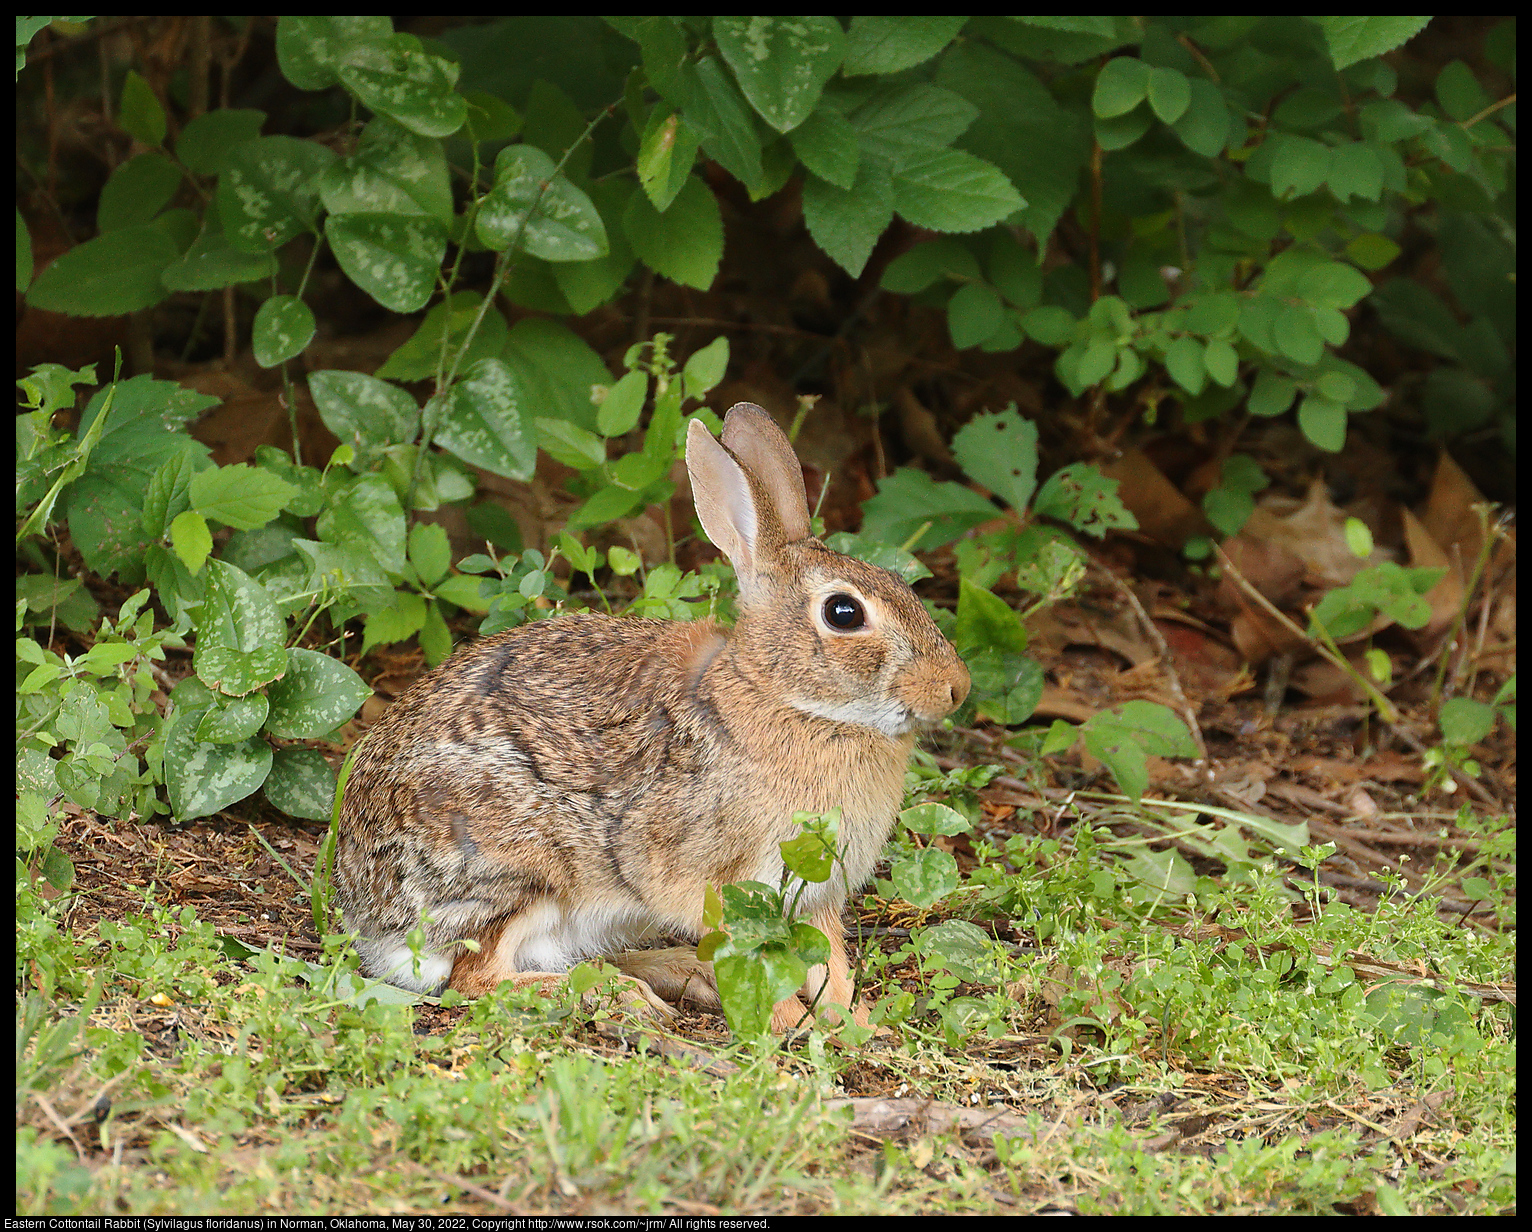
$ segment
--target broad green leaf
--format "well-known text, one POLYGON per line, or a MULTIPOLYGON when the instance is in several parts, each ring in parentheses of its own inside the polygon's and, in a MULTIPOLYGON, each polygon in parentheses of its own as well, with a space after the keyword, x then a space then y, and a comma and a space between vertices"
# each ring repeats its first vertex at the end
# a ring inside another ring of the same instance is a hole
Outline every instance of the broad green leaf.
POLYGON ((967 578, 960 579, 960 594, 953 642, 961 655, 990 648, 1019 653, 1025 651, 1028 640, 1019 616, 1005 601, 986 589, 973 585, 967 578))
POLYGON ((1336 70, 1344 69, 1369 57, 1381 55, 1399 46, 1421 31, 1430 20, 1430 16, 1391 16, 1368 15, 1364 16, 1315 17, 1308 19, 1317 23, 1323 31, 1336 70))
POLYGON ((860 159, 858 133, 840 112, 822 106, 792 131, 789 137, 792 148, 807 170, 822 180, 844 190, 851 189, 856 180, 860 159))
POLYGON ((1208 374, 1204 358, 1204 345, 1188 335, 1182 336, 1172 343, 1166 352, 1165 361, 1166 370, 1177 384, 1194 396, 1202 391, 1208 374))
POLYGON ((1333 453, 1339 452, 1345 444, 1347 421, 1347 413, 1344 407, 1314 393, 1305 398, 1298 408, 1298 425, 1307 439, 1320 448, 1333 453))
POLYGON ((34 307, 75 316, 116 316, 154 306, 170 294, 160 279, 163 273, 182 253, 173 236, 160 226, 152 223, 116 229, 81 243, 62 254, 36 277, 26 295, 26 302, 34 307))
POLYGON ((237 146, 258 136, 266 118, 266 112, 252 109, 219 108, 188 120, 176 142, 176 154, 181 163, 195 174, 217 176, 225 169, 230 151, 237 146))
POLYGON ((609 249, 605 256, 586 261, 555 263, 550 267, 554 281, 575 315, 583 315, 608 302, 621 290, 635 265, 635 256, 621 225, 629 198, 640 191, 632 184, 615 180, 593 183, 588 191, 603 220, 609 249))
POLYGON ((267 470, 241 463, 206 469, 190 478, 189 497, 193 509, 204 517, 239 530, 248 530, 271 522, 297 492, 292 486, 267 470))
POLYGON ((145 79, 135 69, 129 69, 126 74, 120 99, 118 121, 123 130, 145 145, 156 147, 162 144, 166 135, 167 123, 164 108, 145 79))
POLYGON ((663 213, 686 182, 696 158, 700 138, 672 109, 658 105, 651 114, 642 138, 636 164, 640 181, 656 210, 663 213))
POLYGON ((510 331, 502 357, 516 372, 526 393, 528 406, 590 430, 596 426, 596 409, 590 399, 592 387, 611 383, 612 376, 604 362, 591 346, 562 323, 544 318, 524 318, 510 331))
POLYGON ((450 566, 450 546, 445 528, 438 524, 419 522, 411 527, 408 537, 408 558, 425 586, 433 586, 445 576, 450 566))
POLYGON ((446 227, 436 219, 420 215, 360 212, 328 215, 324 232, 339 264, 351 280, 385 308, 404 314, 423 308, 435 290, 447 241, 446 227))
POLYGON ((1173 125, 1187 112, 1192 99, 1190 83, 1185 75, 1176 69, 1164 67, 1154 67, 1149 70, 1147 81, 1146 94, 1152 110, 1164 124, 1173 125))
POLYGON ((294 747, 276 750, 264 788, 266 798, 272 806, 288 816, 328 822, 333 807, 336 782, 336 776, 321 752, 315 749, 294 747))
POLYGON ((337 84, 336 70, 346 57, 361 45, 384 46, 393 34, 392 21, 386 16, 284 16, 277 21, 276 48, 279 67, 290 82, 302 90, 319 90, 337 84))
POLYGON ((1045 679, 1041 666, 1026 654, 994 646, 972 652, 966 659, 972 681, 971 698, 978 714, 1002 725, 1013 726, 1026 722, 1034 713, 1042 697, 1045 679))
POLYGON ((258 310, 252 328, 252 349, 255 360, 262 367, 273 367, 302 353, 314 336, 317 327, 313 312, 303 300, 291 295, 276 295, 267 299, 258 310))
MULTIPOLYGON (((476 291, 459 291, 449 300, 432 305, 414 334, 396 350, 373 375, 381 380, 412 381, 429 379, 435 375, 439 364, 448 364, 468 340, 468 333, 478 318, 483 297, 476 291)), ((485 313, 472 340, 460 361, 460 371, 480 359, 500 355, 510 333, 500 309, 491 306, 485 313)))
POLYGON ((1118 480, 1105 477, 1093 464, 1075 463, 1061 469, 1044 482, 1033 501, 1034 515, 1052 517, 1065 522, 1100 539, 1110 529, 1137 529, 1137 520, 1122 504, 1117 494, 1118 480))
POLYGON ((955 435, 952 444, 954 453, 967 475, 1002 499, 1019 514, 1026 511, 1036 486, 1038 429, 1035 423, 1022 417, 1013 405, 1002 411, 977 415, 955 435))
POLYGON ((1478 700, 1465 697, 1453 697, 1443 702, 1439 714, 1439 723, 1443 740, 1447 744, 1466 747, 1478 743, 1486 737, 1493 728, 1496 715, 1494 707, 1478 700))
POLYGON ((852 16, 846 47, 843 71, 846 76, 897 73, 927 61, 952 42, 967 20, 966 16, 860 16, 852 16))
POLYGON ((919 908, 931 907, 956 889, 958 884, 958 872, 956 862, 951 854, 939 849, 927 848, 894 858, 890 871, 890 879, 897 893, 907 902, 919 908))
POLYGON ((972 826, 964 816, 948 806, 938 803, 927 803, 904 810, 900 815, 901 823, 913 833, 925 835, 938 835, 951 836, 972 831, 972 826))
POLYGON ((427 602, 421 595, 408 591, 399 591, 394 594, 391 605, 372 612, 367 617, 361 651, 364 655, 375 646, 397 643, 417 634, 423 628, 427 612, 427 602))
POLYGON ((135 156, 118 166, 101 190, 97 214, 98 230, 102 233, 127 227, 149 223, 171 201, 182 181, 183 173, 173 160, 159 151, 149 151, 135 156))
POLYGON ((812 174, 805 176, 802 195, 805 225, 819 247, 854 278, 860 276, 875 245, 893 218, 892 184, 884 167, 863 162, 857 172, 855 187, 847 191, 812 174))
POLYGON ((878 566, 898 575, 907 583, 913 585, 916 581, 932 576, 931 572, 916 556, 894 545, 845 532, 838 532, 825 538, 825 545, 832 550, 878 566))
POLYGON ((878 483, 878 494, 864 502, 862 535, 896 545, 929 550, 955 540, 967 530, 1000 515, 996 506, 970 489, 952 482, 936 483, 926 472, 902 467, 878 483), (926 522, 931 523, 911 545, 911 540, 926 522))
POLYGON ((880 284, 884 289, 901 294, 915 294, 925 290, 944 276, 961 281, 982 281, 983 275, 979 263, 968 246, 970 242, 946 237, 936 237, 918 244, 889 263, 884 272, 880 284))
POLYGON ((192 574, 199 572, 211 552, 213 544, 211 534, 204 517, 199 513, 188 510, 176 515, 170 523, 169 532, 172 548, 192 574))
POLYGON ((287 650, 288 664, 286 674, 267 691, 271 710, 265 729, 278 738, 311 739, 327 736, 352 716, 371 692, 353 670, 331 656, 301 648, 287 650))
POLYGON ((1178 138, 1192 151, 1206 158, 1214 158, 1222 152, 1229 138, 1230 116, 1221 91, 1215 84, 1203 78, 1194 78, 1189 81, 1190 101, 1181 116, 1171 125, 1178 138))
POLYGON ((996 166, 960 150, 938 150, 908 159, 894 170, 892 180, 894 210, 912 224, 944 232, 964 232, 980 230, 1006 218, 1026 203, 996 166))
POLYGON ((993 336, 1008 319, 1003 303, 994 288, 985 283, 968 283, 959 288, 948 302, 947 311, 949 331, 954 347, 961 349, 979 345, 993 336))
POLYGON ((478 361, 469 368, 449 395, 445 410, 435 434, 436 443, 467 462, 508 478, 523 480, 530 478, 535 467, 536 445, 528 428, 528 402, 518 374, 503 360, 491 358, 478 361))
POLYGON ((675 75, 675 88, 668 91, 656 81, 656 86, 667 99, 679 108, 685 122, 699 132, 703 150, 750 190, 758 188, 763 180, 762 151, 749 106, 717 57, 708 55, 694 62, 684 61, 675 75))
POLYGON ((308 374, 309 389, 324 424, 342 443, 351 445, 355 451, 357 468, 367 468, 388 445, 413 443, 419 431, 420 411, 413 397, 398 387, 363 373, 338 370, 322 370, 308 374))
POLYGON ((286 653, 280 645, 260 645, 248 650, 237 649, 221 645, 199 644, 194 657, 194 665, 198 679, 210 689, 229 697, 243 697, 275 681, 287 670, 286 653))
POLYGON ((590 197, 561 175, 556 175, 553 160, 542 151, 524 144, 505 147, 495 161, 495 186, 482 202, 476 221, 476 230, 483 244, 498 252, 520 242, 520 249, 549 262, 586 261, 605 255, 609 250, 605 226, 590 197))
POLYGON ((1092 110, 1099 119, 1110 119, 1127 114, 1144 100, 1148 91, 1150 72, 1149 66, 1136 57, 1120 56, 1107 61, 1097 76, 1092 96, 1092 110))
POLYGON ((332 163, 321 178, 321 199, 329 213, 378 213, 426 216, 448 227, 453 221, 453 202, 442 141, 412 132, 384 116, 377 116, 364 128, 354 154, 332 163))
POLYGON ((896 168, 913 159, 919 159, 944 150, 974 122, 978 112, 972 103, 954 91, 926 83, 886 87, 855 109, 848 118, 857 135, 862 156, 896 168))
POLYGON ((826 83, 839 67, 845 53, 845 35, 835 17, 721 16, 713 20, 713 36, 751 105, 780 133, 796 128, 813 110, 826 83))
POLYGON ((1330 148, 1313 139, 1279 131, 1269 139, 1273 145, 1270 168, 1270 182, 1272 194, 1279 200, 1289 200, 1312 193, 1325 183, 1330 167, 1330 148))
POLYGON ((267 716, 269 707, 265 694, 252 693, 248 695, 223 699, 209 708, 196 728, 196 738, 200 741, 222 744, 236 744, 247 740, 256 735, 267 716))
POLYGON ((214 209, 205 215, 201 231, 182 255, 165 267, 160 276, 164 288, 173 291, 209 291, 270 278, 277 269, 275 257, 269 253, 251 253, 235 247, 225 236, 218 212, 214 209))
POLYGON ((1230 343, 1222 339, 1215 338, 1208 341, 1203 354, 1203 362, 1209 376, 1220 385, 1226 388, 1232 387, 1238 376, 1238 354, 1230 343))
POLYGON ((682 376, 686 399, 701 399, 721 382, 727 371, 730 355, 730 345, 727 336, 720 336, 712 342, 691 354, 683 367, 682 376))
POLYGON ((402 575, 405 563, 405 525, 404 512, 397 495, 384 477, 376 474, 361 475, 332 497, 330 505, 320 514, 317 525, 321 539, 352 547, 369 556, 392 577, 402 575))
POLYGON ((1301 364, 1310 365, 1318 363, 1323 353, 1324 340, 1319 330, 1314 310, 1306 305, 1289 303, 1280 305, 1272 325, 1272 339, 1280 353, 1301 364))
POLYGON ((648 374, 639 369, 627 373, 609 389, 597 412, 597 427, 602 436, 611 437, 624 435, 637 425, 648 395, 648 374))
POLYGON ((217 189, 217 204, 226 238, 238 250, 256 254, 270 253, 303 231, 315 229, 320 208, 319 183, 324 171, 337 159, 333 151, 315 142, 281 135, 254 138, 230 150, 217 189))
POLYGON ((367 107, 394 120, 411 131, 426 137, 444 137, 462 128, 467 112, 466 100, 454 90, 460 71, 458 64, 426 52, 412 36, 394 34, 385 46, 370 44, 357 46, 345 55, 335 71, 339 81, 367 107))
POLYGON ((164 749, 164 770, 172 811, 178 822, 212 814, 250 795, 261 787, 270 770, 273 754, 271 746, 263 739, 253 738, 234 744, 216 744, 198 741, 194 733, 204 712, 199 709, 175 714, 167 731, 164 749))
POLYGON ((700 179, 691 175, 664 214, 657 212, 645 194, 633 193, 622 220, 625 232, 636 256, 657 273, 702 291, 711 287, 723 250, 723 219, 716 198, 700 179))

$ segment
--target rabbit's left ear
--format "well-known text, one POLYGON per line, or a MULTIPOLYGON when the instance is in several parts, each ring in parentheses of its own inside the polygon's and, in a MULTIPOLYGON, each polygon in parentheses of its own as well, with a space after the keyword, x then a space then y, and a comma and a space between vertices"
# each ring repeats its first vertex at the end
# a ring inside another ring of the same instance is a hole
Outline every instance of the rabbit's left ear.
POLYGON ((722 432, 722 443, 759 482, 773 508, 785 542, 793 542, 810 536, 809 513, 801 465, 786 435, 764 409, 753 403, 742 402, 734 405, 726 415, 722 432))
POLYGON ((698 517, 709 538, 732 561, 743 590, 759 573, 758 560, 763 528, 758 502, 745 471, 727 449, 715 439, 700 420, 693 419, 688 427, 686 460, 698 517))

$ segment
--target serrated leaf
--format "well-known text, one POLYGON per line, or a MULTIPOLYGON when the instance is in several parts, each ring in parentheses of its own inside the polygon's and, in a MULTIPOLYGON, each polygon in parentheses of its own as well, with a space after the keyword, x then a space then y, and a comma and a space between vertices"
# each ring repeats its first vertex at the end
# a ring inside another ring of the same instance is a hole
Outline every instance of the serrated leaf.
POLYGON ((663 213, 686 182, 695 161, 701 138, 670 107, 658 106, 652 112, 645 128, 636 162, 640 182, 656 210, 663 213))
POLYGON ((123 163, 114 171, 101 190, 97 213, 98 230, 103 233, 124 227, 149 223, 171 201, 182 181, 183 173, 173 160, 159 151, 150 151, 136 155, 123 163))
POLYGON ((267 470, 242 463, 207 469, 193 476, 190 482, 188 493, 192 508, 203 516, 238 530, 247 530, 270 523, 298 492, 294 487, 267 470))
POLYGON ((999 515, 996 506, 970 489, 951 482, 937 483, 925 472, 907 468, 901 468, 878 483, 878 494, 864 502, 862 534, 876 540, 928 550, 953 541, 969 529, 999 515), (912 545, 908 542, 926 522, 931 524, 912 545))
POLYGON ((980 230, 1004 219, 1027 203, 995 165, 960 150, 948 149, 913 157, 896 167, 891 177, 894 210, 914 225, 945 232, 966 232, 980 230))
POLYGON ((120 228, 84 242, 63 253, 35 278, 25 296, 28 305, 50 311, 85 317, 122 315, 156 305, 170 294, 160 279, 163 271, 181 256, 181 249, 167 231, 153 223, 120 228))
POLYGON ((975 585, 965 577, 960 582, 960 596, 953 638, 960 655, 990 648, 1019 653, 1026 650, 1028 639, 1019 616, 1005 601, 988 590, 975 585))
POLYGON ((1123 505, 1117 494, 1118 481, 1105 476, 1092 464, 1076 463, 1063 468, 1044 482, 1033 501, 1034 515, 1053 517, 1065 522, 1100 539, 1110 529, 1138 529, 1137 519, 1123 505))
POLYGON ((1381 55, 1401 45, 1423 29, 1430 20, 1430 16, 1395 16, 1366 15, 1358 16, 1310 17, 1323 31, 1335 69, 1342 70, 1369 57, 1381 55))
POLYGON ((623 217, 624 230, 636 256, 657 273, 700 290, 709 289, 716 275, 723 248, 723 223, 717 200, 703 182, 694 176, 689 176, 664 215, 656 211, 645 194, 633 193, 623 217))
POLYGON ((976 416, 955 435, 952 444, 954 454, 968 476, 1002 499, 1019 514, 1026 511, 1036 486, 1038 428, 1035 423, 1022 417, 1013 405, 1002 411, 976 416))
POLYGON ((855 187, 848 191, 812 175, 805 177, 803 189, 804 220, 812 237, 822 250, 853 277, 860 276, 875 245, 893 218, 892 184, 884 167, 863 162, 858 170, 855 187))
POLYGON ((860 154, 857 132, 841 113, 823 106, 789 133, 790 145, 806 169, 826 182, 844 190, 850 190, 855 182, 860 162, 860 154))
POLYGON ((200 571, 211 552, 213 544, 210 530, 201 514, 188 510, 176 515, 168 527, 172 548, 193 575, 200 571))
POLYGON ((964 16, 859 16, 852 16, 842 72, 847 76, 897 73, 927 61, 952 42, 968 19, 964 16))

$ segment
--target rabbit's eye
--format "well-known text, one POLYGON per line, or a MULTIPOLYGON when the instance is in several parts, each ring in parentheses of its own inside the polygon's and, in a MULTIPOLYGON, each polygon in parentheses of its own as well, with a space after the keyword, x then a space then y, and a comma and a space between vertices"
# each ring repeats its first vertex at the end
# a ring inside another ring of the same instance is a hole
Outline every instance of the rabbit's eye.
POLYGON ((825 601, 823 615, 826 623, 835 629, 847 631, 863 627, 866 622, 865 612, 861 603, 847 594, 835 594, 825 601))

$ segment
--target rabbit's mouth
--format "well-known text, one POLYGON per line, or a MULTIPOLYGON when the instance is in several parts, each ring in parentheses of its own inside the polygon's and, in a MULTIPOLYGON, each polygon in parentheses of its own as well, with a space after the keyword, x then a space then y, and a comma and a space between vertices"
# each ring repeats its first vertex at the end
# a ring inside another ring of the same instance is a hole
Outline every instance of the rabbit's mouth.
POLYGON ((824 720, 872 729, 890 737, 907 735, 926 725, 909 707, 895 699, 879 699, 866 698, 840 701, 829 701, 817 699, 794 699, 791 704, 801 712, 824 720))

